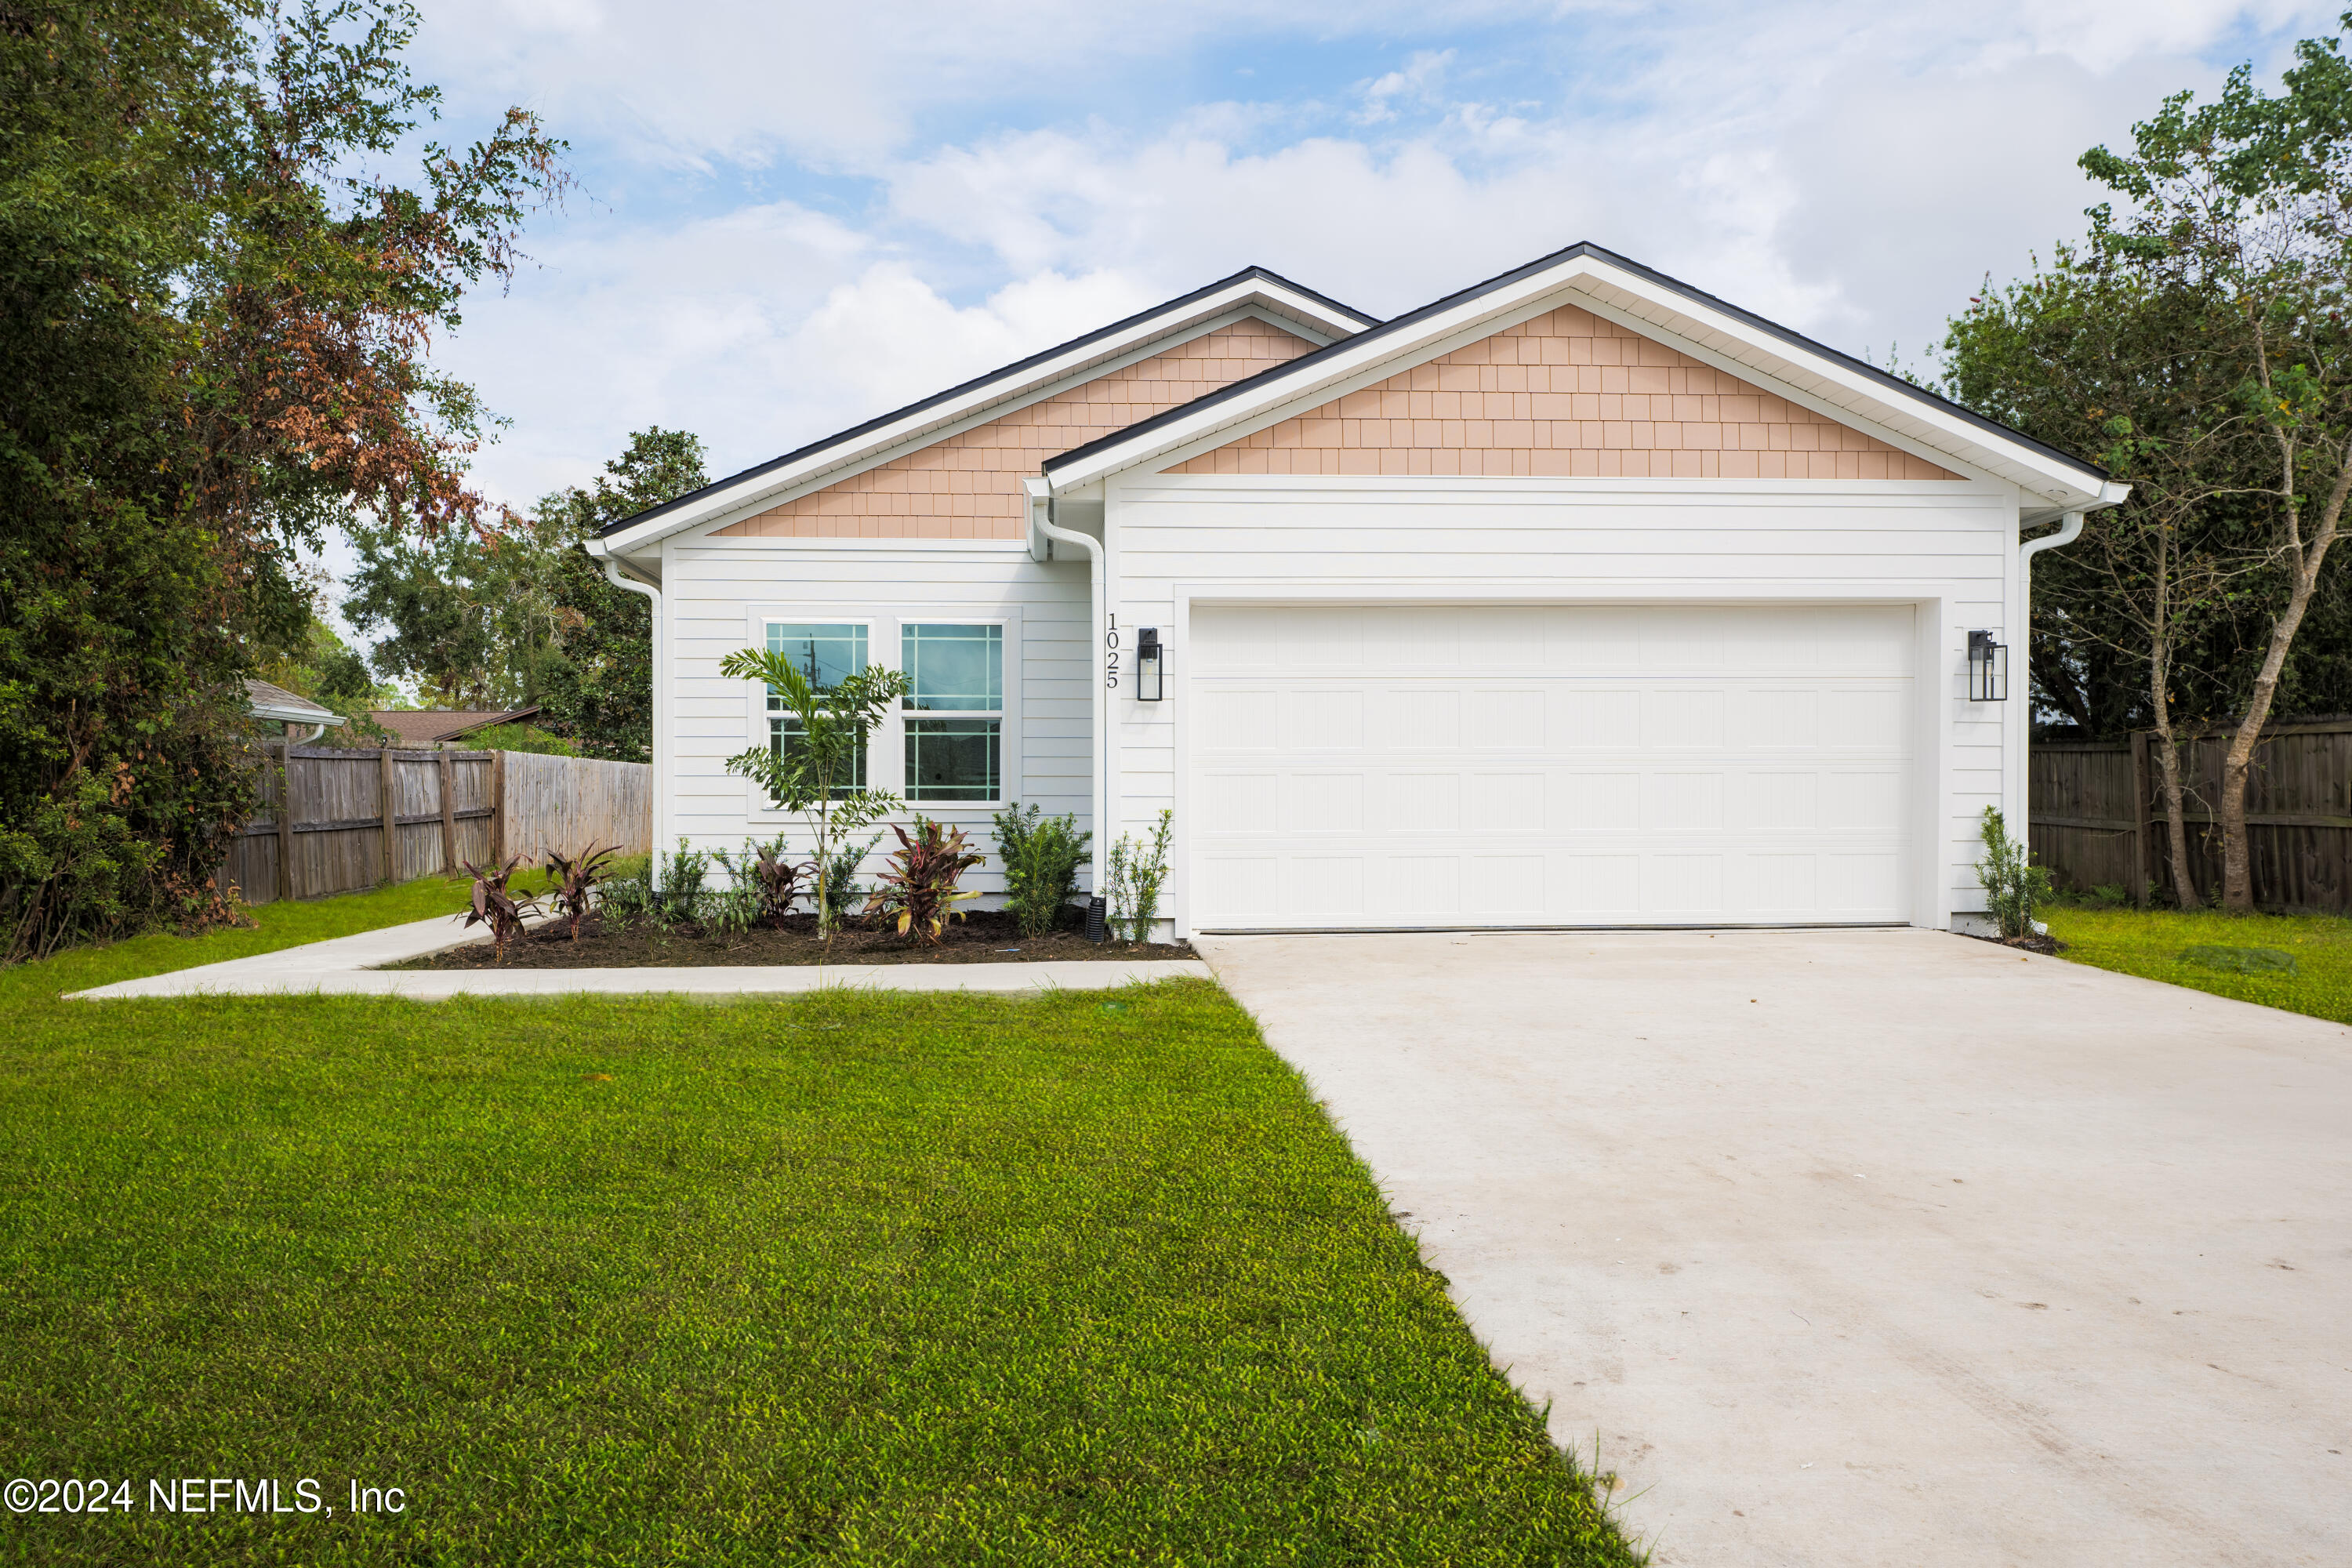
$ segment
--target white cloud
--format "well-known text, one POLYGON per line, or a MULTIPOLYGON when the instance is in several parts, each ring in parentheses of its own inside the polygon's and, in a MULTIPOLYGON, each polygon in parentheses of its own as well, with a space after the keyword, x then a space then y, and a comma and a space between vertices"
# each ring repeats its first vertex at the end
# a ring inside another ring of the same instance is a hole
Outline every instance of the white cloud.
POLYGON ((610 0, 491 0, 433 16, 423 71, 452 88, 452 113, 520 96, 580 142, 588 189, 609 191, 537 238, 547 267, 471 309, 467 331, 442 356, 517 424, 480 468, 495 492, 519 501, 591 472, 636 426, 656 422, 704 434, 720 471, 753 462, 1254 262, 1380 314, 1406 309, 1577 239, 1593 239, 1847 348, 1924 350, 1984 272, 2021 268, 2028 249, 2077 231, 2091 193, 2073 162, 2183 85, 2209 89, 2237 56, 2333 26, 2331 8, 2281 0, 2063 0, 1971 8, 1870 2, 1562 8, 1516 3, 1111 5, 1046 0, 983 7, 911 0, 864 7, 712 4, 635 14, 610 0), (1248 43, 1253 102, 1168 100, 1196 50, 1248 43), (1326 48, 1391 37, 1390 69, 1324 70, 1326 48), (803 168, 856 177, 821 185, 803 168), (764 177, 804 198, 779 202, 764 177))

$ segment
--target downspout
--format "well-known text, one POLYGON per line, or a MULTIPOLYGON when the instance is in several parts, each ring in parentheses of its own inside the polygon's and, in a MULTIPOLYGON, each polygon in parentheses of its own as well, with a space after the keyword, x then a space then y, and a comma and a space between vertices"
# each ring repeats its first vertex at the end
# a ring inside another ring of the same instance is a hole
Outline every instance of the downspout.
POLYGON ((652 684, 649 707, 648 761, 652 768, 652 821, 647 824, 650 852, 658 867, 662 831, 667 821, 665 805, 668 794, 668 771, 664 764, 657 742, 661 728, 661 641, 663 635, 663 598, 660 589, 621 573, 617 560, 609 554, 601 557, 605 575, 614 585, 645 595, 649 603, 649 679, 652 684))
MULTIPOLYGON (((2020 838, 2030 837, 2030 778, 2027 755, 2031 742, 2031 569, 2033 557, 2045 551, 2068 545, 2078 540, 2084 531, 2086 510, 2063 512, 2058 531, 2021 542, 2019 549, 2019 614, 2014 676, 2019 677, 2021 701, 2011 723, 2009 767, 2005 767, 2004 816, 2021 829, 2020 838)), ((2128 487, 2106 485, 2096 506, 2114 505, 2128 493, 2128 487)))
POLYGON ((1106 593, 1106 566, 1102 543, 1085 533, 1059 527, 1051 521, 1052 500, 1032 492, 1032 521, 1040 534, 1055 543, 1084 549, 1089 561, 1092 716, 1094 747, 1091 802, 1092 821, 1088 934, 1097 940, 1108 891, 1106 879, 1106 839, 1112 825, 1108 821, 1108 705, 1105 667, 1104 619, 1106 593))

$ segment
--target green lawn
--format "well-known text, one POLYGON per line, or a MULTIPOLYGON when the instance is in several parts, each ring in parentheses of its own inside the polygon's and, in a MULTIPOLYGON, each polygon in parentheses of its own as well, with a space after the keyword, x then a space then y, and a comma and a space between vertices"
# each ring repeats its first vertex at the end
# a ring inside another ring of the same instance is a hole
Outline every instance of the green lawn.
POLYGON ((2321 916, 2238 915, 2208 910, 2045 909, 2038 912, 2070 960, 2344 1023, 2352 1023, 2352 920, 2321 916), (2294 973, 2233 973, 2181 957, 2196 948, 2258 949, 2288 953, 2295 961, 2294 973))
POLYGON ((130 1479, 135 1511, 93 1518, 0 1513, 0 1561, 176 1563, 1621 1563, 1632 1556, 1528 1408, 1491 1369, 1346 1145, 1237 1007, 1206 983, 1025 999, 875 994, 721 1005, 608 998, 419 1005, 357 997, 63 1005, 57 992, 455 909, 461 889, 447 882, 261 912, 259 931, 137 941, 0 974, 0 1476, 130 1479), (149 1478, 274 1478, 319 1479, 326 1514, 149 1513, 149 1478), (404 1514, 352 1517, 352 1481, 405 1492, 404 1514))

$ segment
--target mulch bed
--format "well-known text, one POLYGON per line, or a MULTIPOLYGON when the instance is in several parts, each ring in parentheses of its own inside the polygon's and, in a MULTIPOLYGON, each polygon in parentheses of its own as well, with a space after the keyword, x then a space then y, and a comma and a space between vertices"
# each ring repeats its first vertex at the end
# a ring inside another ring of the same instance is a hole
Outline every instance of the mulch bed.
MULTIPOLYGON (((698 926, 614 925, 593 916, 583 921, 579 941, 570 941, 560 921, 538 927, 511 944, 503 967, 534 969, 1034 962, 1048 960, 1178 960, 1196 957, 1189 943, 1158 944, 1086 941, 1082 930, 1067 927, 1039 937, 1023 937, 1010 914, 977 910, 963 920, 950 921, 939 945, 853 921, 837 930, 829 950, 816 939, 814 915, 792 915, 779 927, 721 934, 698 926)), ((390 967, 403 969, 461 970, 499 967, 492 944, 482 942, 390 967)))
POLYGON ((2048 934, 2027 935, 2017 939, 1982 936, 1964 932, 1959 934, 1969 935, 1973 939, 2041 955, 2056 956, 2065 952, 2065 945, 2048 934))

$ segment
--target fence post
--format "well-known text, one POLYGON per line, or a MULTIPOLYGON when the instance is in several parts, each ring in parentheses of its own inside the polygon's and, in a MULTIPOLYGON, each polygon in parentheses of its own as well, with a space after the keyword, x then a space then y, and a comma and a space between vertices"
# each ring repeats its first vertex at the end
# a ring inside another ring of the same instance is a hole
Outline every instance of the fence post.
POLYGON ((278 896, 281 900, 293 899, 293 805, 291 784, 291 738, 280 742, 278 750, 280 765, 277 789, 278 877, 278 896))
POLYGON ((508 827, 507 752, 500 749, 492 753, 491 782, 491 839, 490 860, 495 865, 504 865, 507 857, 508 827))
POLYGON ((388 745, 379 750, 382 883, 389 884, 396 880, 397 787, 397 767, 392 748, 388 745))
POLYGON ((2131 774, 2133 796, 2134 837, 2134 895, 2137 908, 2147 909, 2151 901, 2149 861, 2152 848, 2152 817, 2149 807, 2147 732, 2137 731, 2131 735, 2131 774))
POLYGON ((442 869, 445 874, 454 875, 458 870, 454 813, 454 767, 448 751, 442 749, 437 752, 438 791, 444 864, 442 869))

